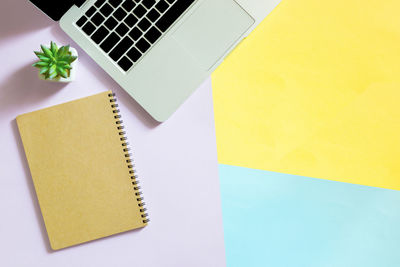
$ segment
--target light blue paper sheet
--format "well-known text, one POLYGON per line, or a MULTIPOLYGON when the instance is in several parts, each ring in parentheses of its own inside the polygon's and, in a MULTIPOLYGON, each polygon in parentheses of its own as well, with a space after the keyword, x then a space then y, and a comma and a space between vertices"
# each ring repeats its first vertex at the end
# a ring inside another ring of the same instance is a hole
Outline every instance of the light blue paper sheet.
POLYGON ((220 165, 220 173, 226 250, 228 267, 272 266, 317 267, 333 266, 366 267, 383 267, 400 266, 400 191, 396 191, 310 178, 249 169, 224 165, 220 165))

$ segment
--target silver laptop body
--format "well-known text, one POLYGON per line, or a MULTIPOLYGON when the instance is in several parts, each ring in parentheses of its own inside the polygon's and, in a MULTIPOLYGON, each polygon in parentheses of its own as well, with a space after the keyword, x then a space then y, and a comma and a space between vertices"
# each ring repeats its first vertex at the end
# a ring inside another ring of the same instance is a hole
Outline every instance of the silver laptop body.
POLYGON ((75 5, 64 14, 60 21, 61 28, 80 46, 126 91, 156 120, 161 122, 167 120, 192 93, 214 70, 240 41, 250 33, 278 4, 281 0, 123 0, 88 0, 79 7, 75 5))

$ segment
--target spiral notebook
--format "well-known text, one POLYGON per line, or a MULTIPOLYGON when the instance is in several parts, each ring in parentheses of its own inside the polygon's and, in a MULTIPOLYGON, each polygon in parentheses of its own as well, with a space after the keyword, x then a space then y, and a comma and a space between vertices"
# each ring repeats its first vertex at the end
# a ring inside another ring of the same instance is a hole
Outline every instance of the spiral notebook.
POLYGON ((126 231, 146 226, 148 219, 130 151, 115 96, 110 90, 103 93, 22 115, 17 117, 17 122, 46 229, 52 249, 56 250, 126 231))

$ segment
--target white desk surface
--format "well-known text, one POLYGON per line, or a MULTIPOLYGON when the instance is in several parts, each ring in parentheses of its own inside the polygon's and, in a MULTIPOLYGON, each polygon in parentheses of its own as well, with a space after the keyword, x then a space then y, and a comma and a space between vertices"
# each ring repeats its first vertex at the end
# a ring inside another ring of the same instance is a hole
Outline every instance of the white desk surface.
POLYGON ((0 173, 0 266, 58 266, 175 266, 195 267, 225 266, 225 257, 217 162, 211 85, 208 79, 165 124, 157 124, 117 84, 62 32, 58 25, 33 8, 27 0, 6 0, 1 3, 0 18, 0 173), (50 249, 25 156, 15 121, 17 115, 108 90, 112 89, 117 95, 130 142, 133 146, 138 171, 151 220, 149 226, 139 231, 132 231, 54 252, 50 249), (38 50, 41 43, 48 44, 51 40, 63 45, 70 43, 80 52, 77 82, 64 86, 37 80, 37 70, 29 66, 36 60, 32 50, 38 50))

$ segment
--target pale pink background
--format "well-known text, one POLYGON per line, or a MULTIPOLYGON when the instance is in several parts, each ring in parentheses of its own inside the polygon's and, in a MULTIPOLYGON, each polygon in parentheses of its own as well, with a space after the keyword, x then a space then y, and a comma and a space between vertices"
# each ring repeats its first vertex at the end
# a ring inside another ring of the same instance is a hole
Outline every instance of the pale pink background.
POLYGON ((33 8, 27 0, 2 0, 0 6, 0 141, 0 266, 172 266, 176 267, 183 266, 225 266, 225 259, 218 176, 211 87, 209 80, 205 82, 170 120, 163 124, 155 123, 121 88, 60 30, 58 25, 33 8), (149 226, 142 230, 129 232, 55 252, 51 251, 15 121, 17 115, 101 92, 110 89, 114 90, 118 97, 130 141, 133 145, 136 161, 151 219, 149 226), (80 56, 77 82, 64 86, 37 80, 37 71, 30 66, 36 60, 32 51, 39 49, 39 43, 50 43, 50 39, 62 44, 70 44, 78 49, 80 56))

